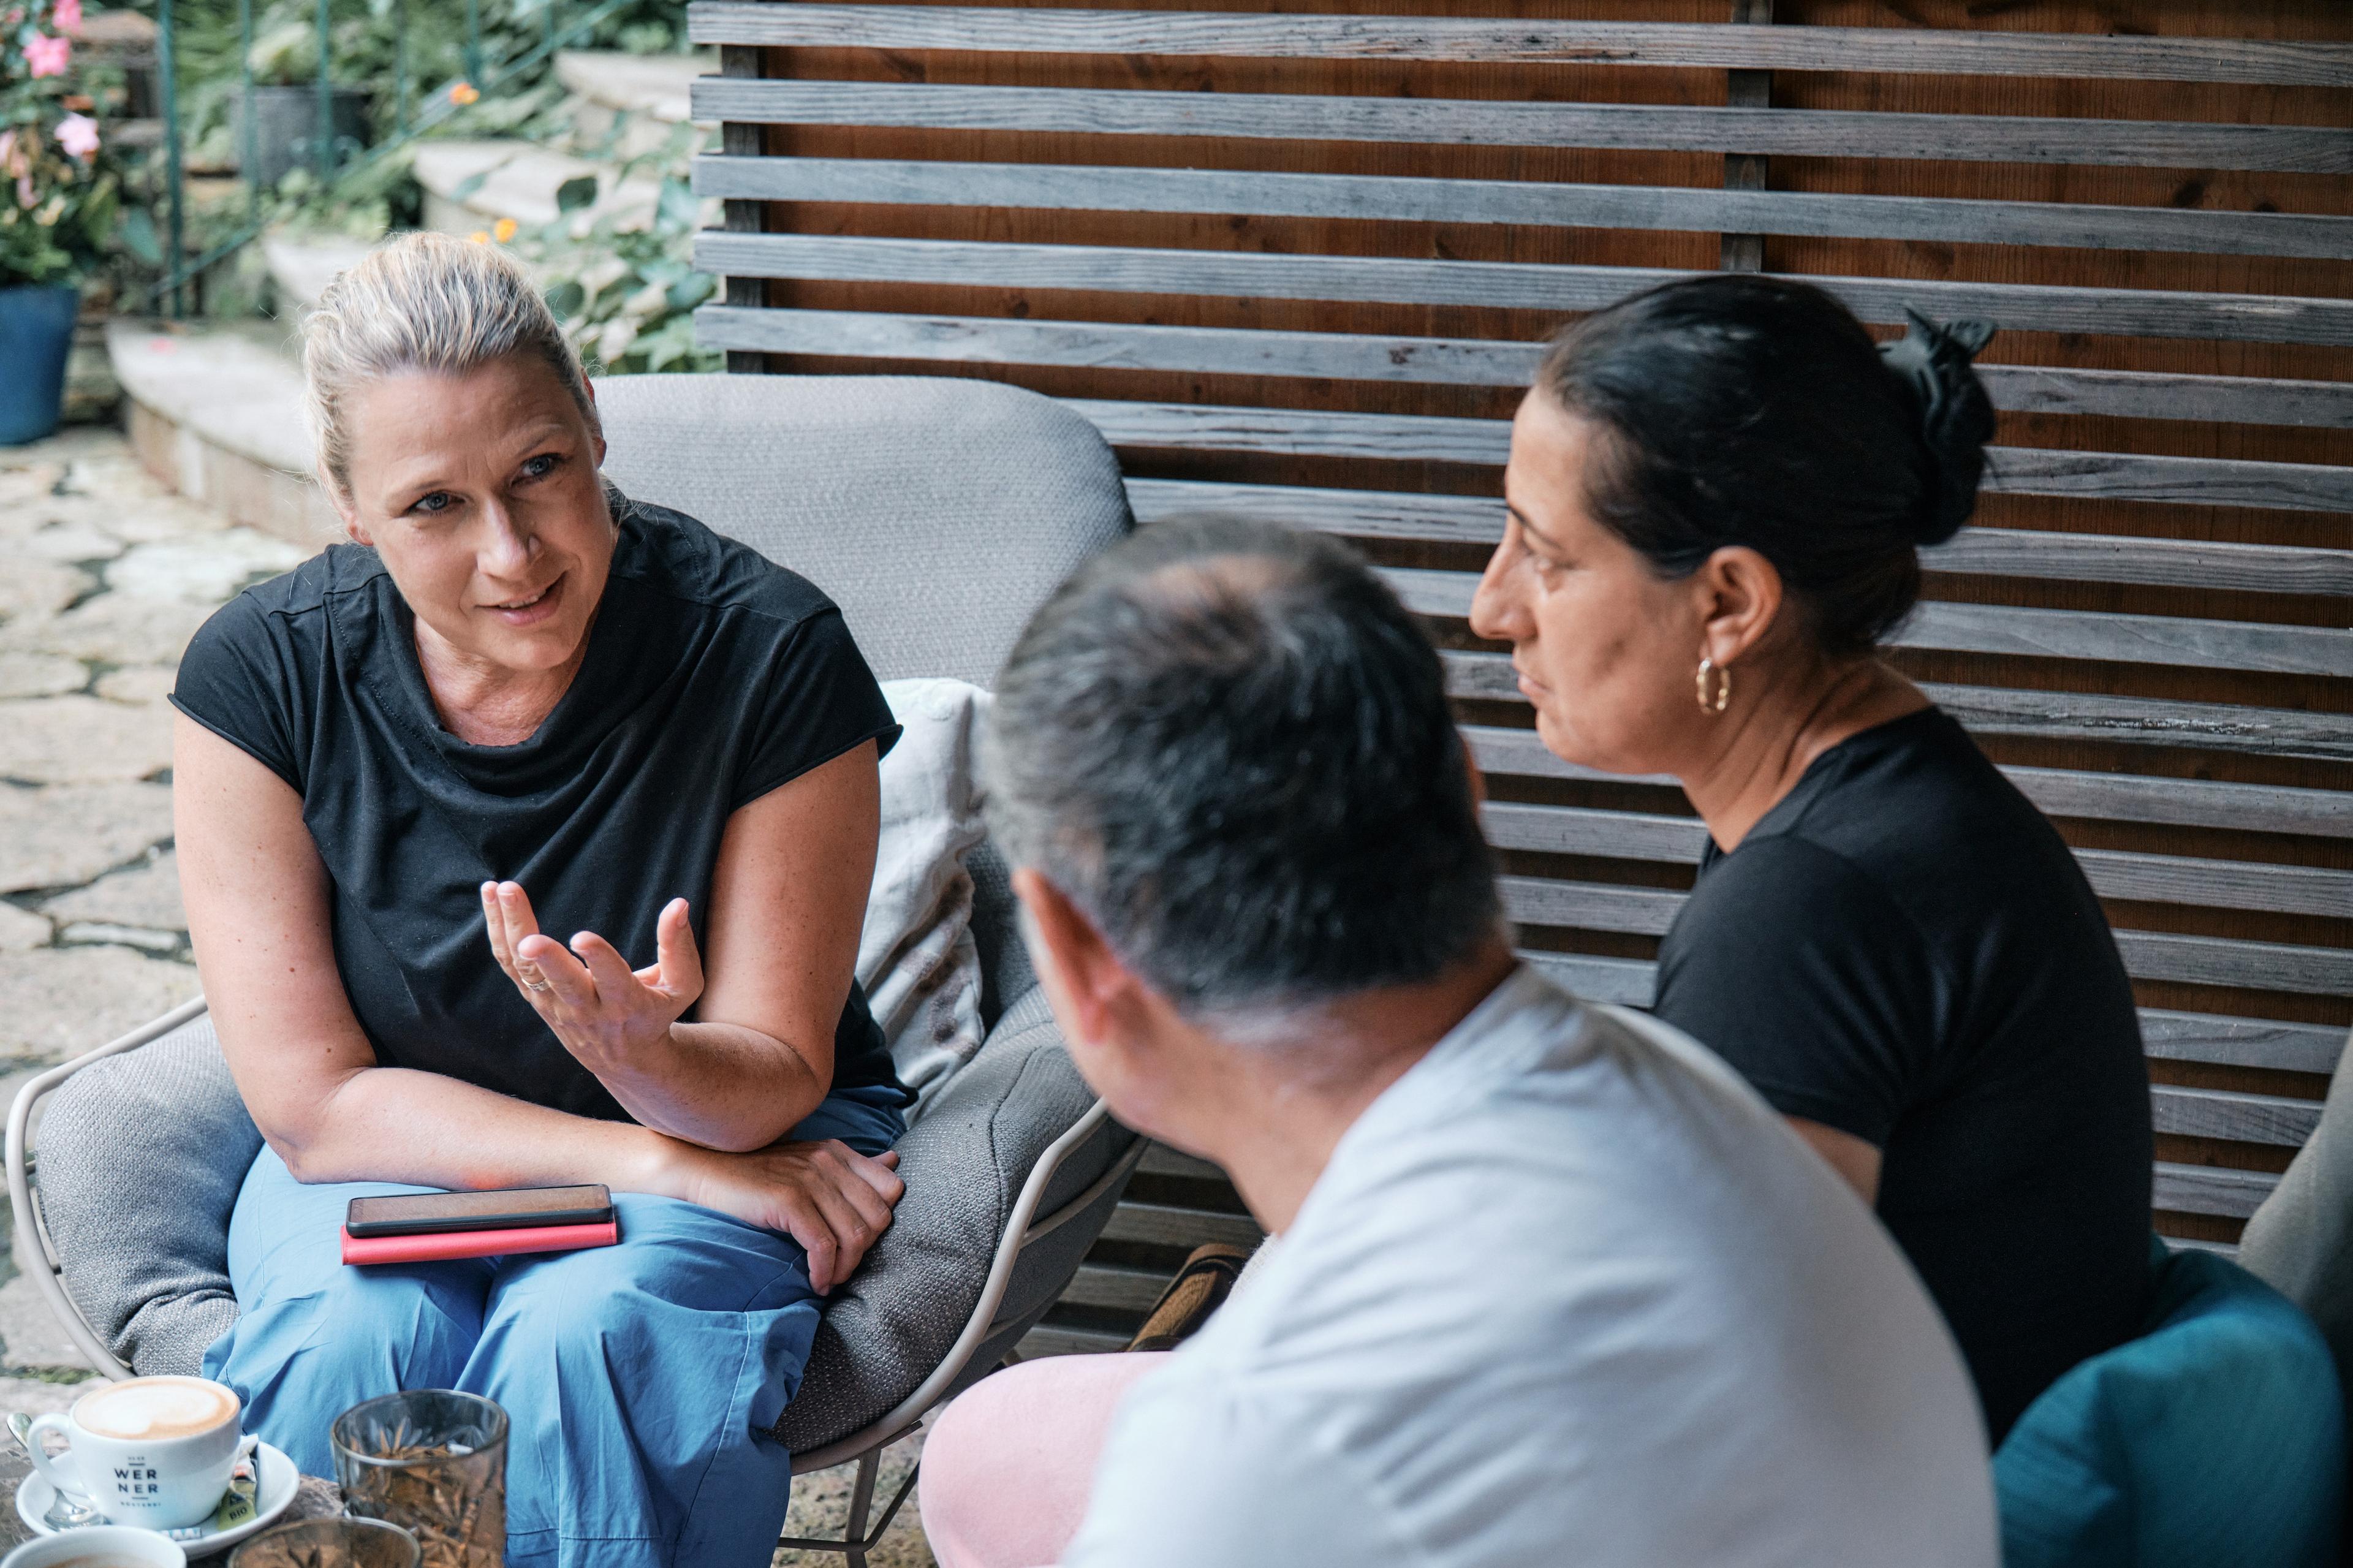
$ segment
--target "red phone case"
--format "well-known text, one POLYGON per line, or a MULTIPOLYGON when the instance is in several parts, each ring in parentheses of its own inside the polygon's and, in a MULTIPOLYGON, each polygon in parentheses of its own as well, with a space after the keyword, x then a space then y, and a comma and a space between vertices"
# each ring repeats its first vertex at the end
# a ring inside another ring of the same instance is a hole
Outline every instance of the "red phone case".
POLYGON ((617 1219, 598 1224, 475 1230, 355 1238, 339 1226, 343 1261, 349 1265, 371 1265, 570 1250, 616 1245, 619 1238, 617 1219))

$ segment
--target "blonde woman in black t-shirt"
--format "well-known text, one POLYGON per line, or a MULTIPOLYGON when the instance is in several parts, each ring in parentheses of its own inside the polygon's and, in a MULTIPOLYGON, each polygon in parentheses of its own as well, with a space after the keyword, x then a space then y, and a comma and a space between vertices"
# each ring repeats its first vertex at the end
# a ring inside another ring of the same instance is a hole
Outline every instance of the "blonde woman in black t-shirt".
POLYGON ((1968 1359, 1994 1441, 2060 1373, 2137 1332, 2147 1279, 2151 1141, 2147 1080, 2131 990, 2102 910, 2060 837, 1949 719, 1875 653, 1918 596, 1918 547, 1950 538, 1972 510, 1994 415, 1969 362, 1991 329, 1920 321, 1883 349, 1835 300, 1807 285, 1758 276, 1715 276, 1670 283, 1581 321, 1556 340, 1516 416, 1505 483, 1509 521, 1472 607, 1475 630, 1506 643, 1546 747, 1567 762, 1619 773, 1677 777, 1710 832, 1698 882, 1661 948, 1656 1012, 1726 1057, 1880 1214, 1938 1301, 1968 1359))
POLYGON ((203 1363, 245 1399, 248 1424, 312 1473, 330 1473, 328 1423, 357 1400, 406 1387, 454 1387, 491 1396, 509 1412, 508 1563, 737 1568, 767 1563, 787 1500, 790 1456, 766 1434, 800 1381, 824 1292, 853 1269, 901 1194, 891 1152, 906 1100, 851 973, 879 828, 878 757, 898 731, 838 612, 811 584, 681 515, 620 499, 599 480, 605 445, 582 370, 527 278, 495 248, 419 233, 379 249, 333 283, 306 326, 305 363, 322 483, 352 539, 228 605, 196 637, 179 671, 174 770, 178 851, 195 953, 224 1054, 265 1141, 230 1220, 229 1270, 241 1314, 203 1363), (597 1250, 353 1269, 339 1265, 337 1225, 355 1194, 579 1184, 612 1187, 623 1239, 597 1250))

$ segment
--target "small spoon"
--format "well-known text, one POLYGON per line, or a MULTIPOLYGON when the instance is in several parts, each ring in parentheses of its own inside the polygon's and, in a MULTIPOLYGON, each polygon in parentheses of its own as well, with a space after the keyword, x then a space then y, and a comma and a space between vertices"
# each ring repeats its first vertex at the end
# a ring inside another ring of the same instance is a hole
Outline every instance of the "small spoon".
MULTIPOLYGON (((42 1521, 55 1531, 71 1530, 102 1522, 103 1517, 100 1510, 60 1489, 53 1488, 53 1501, 44 1514, 42 1521)), ((7 1415, 6 1423, 10 1435, 28 1458, 32 1455, 31 1416, 21 1411, 7 1415)))

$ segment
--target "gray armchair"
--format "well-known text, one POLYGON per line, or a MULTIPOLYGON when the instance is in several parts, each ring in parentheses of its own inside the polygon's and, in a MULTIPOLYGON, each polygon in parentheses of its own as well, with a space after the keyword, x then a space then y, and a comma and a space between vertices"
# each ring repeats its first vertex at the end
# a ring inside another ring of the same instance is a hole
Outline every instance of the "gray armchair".
MULTIPOLYGON (((836 600, 879 677, 950 676, 987 685, 1033 609, 1078 563, 1132 526, 1116 463, 1091 425, 1045 398, 992 384, 943 378, 651 376, 609 378, 598 386, 611 478, 627 493, 686 511, 808 576, 836 600)), ((971 858, 987 1040, 899 1142, 907 1195, 858 1274, 829 1299, 802 1386, 776 1427, 802 1472, 859 1462, 847 1540, 786 1542, 841 1551, 860 1568, 913 1479, 868 1529, 879 1455, 935 1405, 997 1366, 1064 1289, 1114 1206, 1144 1144, 1107 1116, 1070 1063, 1015 931, 1007 867, 985 843, 971 858)), ((189 1372, 237 1314, 227 1272, 227 1225, 243 1173, 260 1147, 198 1001, 30 1082, 10 1108, 5 1153, 18 1260, 76 1342, 108 1375, 189 1372)))

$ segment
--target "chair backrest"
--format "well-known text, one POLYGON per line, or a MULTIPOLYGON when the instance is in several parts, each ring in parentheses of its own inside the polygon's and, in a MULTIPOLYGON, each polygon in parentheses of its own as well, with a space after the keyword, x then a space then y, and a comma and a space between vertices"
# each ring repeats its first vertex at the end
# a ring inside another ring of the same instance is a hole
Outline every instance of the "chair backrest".
POLYGON ((807 577, 834 599, 880 679, 943 675, 988 686, 1030 614, 1079 562, 1124 534, 1132 524, 1115 458, 1090 423, 1048 398, 995 384, 940 378, 648 375, 611 378, 598 384, 599 405, 609 447, 604 471, 630 496, 682 510, 807 577))
MULTIPOLYGON (((900 377, 639 375, 600 382, 598 402, 609 448, 604 472, 628 495, 684 511, 807 577, 834 599, 880 679, 943 675, 988 687, 1031 613, 1080 562, 1133 527, 1117 461, 1092 424, 1050 400, 1018 389, 971 380, 900 377)), ((1029 985, 1029 961, 1014 930, 1009 880, 994 847, 985 844, 969 858, 976 883, 974 930, 985 973, 983 1017, 990 1026, 1029 985)))
POLYGON ((2346 1468, 2346 1440, 2337 1370, 2320 1333, 2295 1306, 2242 1268, 2214 1254, 2189 1250, 2168 1258, 2161 1242, 2153 1247, 2154 1284, 2145 1335, 2073 1368, 2042 1394, 2015 1425, 1994 1458, 2006 1568, 2317 1568, 2334 1563, 2346 1468))

